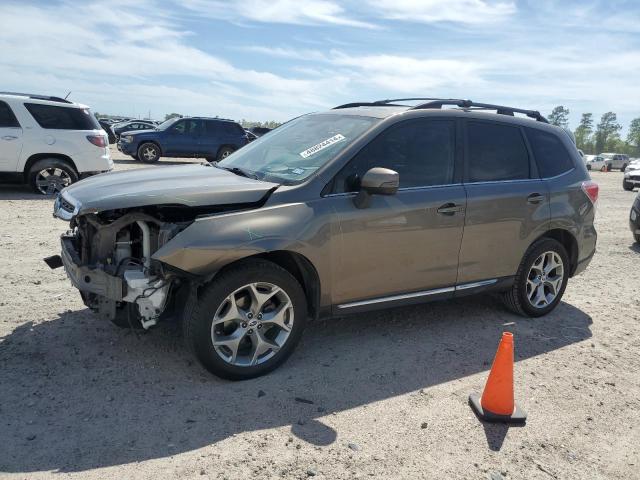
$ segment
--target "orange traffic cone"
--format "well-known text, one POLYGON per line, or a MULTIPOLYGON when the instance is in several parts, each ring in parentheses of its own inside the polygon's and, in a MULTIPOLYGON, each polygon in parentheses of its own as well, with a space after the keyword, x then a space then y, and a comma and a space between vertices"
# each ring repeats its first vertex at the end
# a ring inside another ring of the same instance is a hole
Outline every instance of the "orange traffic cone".
POLYGON ((518 408, 514 402, 513 372, 514 356, 513 334, 509 332, 504 332, 501 339, 494 361, 481 398, 476 394, 470 394, 469 399, 470 405, 478 417, 482 420, 490 422, 521 423, 526 422, 526 413, 518 408))

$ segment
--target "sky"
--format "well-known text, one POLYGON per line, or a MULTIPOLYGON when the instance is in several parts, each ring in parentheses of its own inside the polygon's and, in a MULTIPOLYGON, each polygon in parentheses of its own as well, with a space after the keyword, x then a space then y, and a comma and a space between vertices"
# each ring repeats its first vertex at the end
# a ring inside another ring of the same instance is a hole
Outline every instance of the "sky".
POLYGON ((605 111, 615 111, 625 131, 631 119, 640 116, 640 1, 382 0, 193 0, 27 1, 0 0, 0 90, 65 96, 71 90, 70 98, 102 113, 161 119, 169 112, 261 121, 272 120, 283 121, 304 113, 323 110, 347 102, 418 96, 469 99, 532 109, 548 114, 555 105, 564 105, 570 109, 570 127, 575 128, 583 112, 593 112, 596 122, 605 111))

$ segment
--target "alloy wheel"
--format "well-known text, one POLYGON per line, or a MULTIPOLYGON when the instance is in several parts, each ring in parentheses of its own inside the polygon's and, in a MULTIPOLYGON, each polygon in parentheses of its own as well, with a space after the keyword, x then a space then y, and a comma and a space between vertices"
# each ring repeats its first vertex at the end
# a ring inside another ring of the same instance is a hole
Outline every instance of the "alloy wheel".
POLYGON ((226 362, 233 365, 247 367, 261 364, 271 358, 284 346, 290 335, 294 320, 293 304, 285 291, 276 285, 264 281, 245 285, 229 295, 216 310, 211 327, 211 337, 214 348, 218 355, 226 362))
POLYGON ((548 251, 541 254, 533 263, 527 276, 526 291, 528 300, 534 308, 544 308, 553 302, 556 298, 561 290, 564 277, 564 268, 562 260, 559 254, 554 251, 548 251))
POLYGON ((44 195, 52 195, 57 193, 72 183, 71 177, 67 172, 60 168, 56 167, 50 167, 39 171, 36 176, 35 182, 37 190, 44 195))
POLYGON ((148 161, 152 161, 156 159, 157 155, 157 150, 153 147, 149 146, 144 148, 142 154, 144 158, 148 161))

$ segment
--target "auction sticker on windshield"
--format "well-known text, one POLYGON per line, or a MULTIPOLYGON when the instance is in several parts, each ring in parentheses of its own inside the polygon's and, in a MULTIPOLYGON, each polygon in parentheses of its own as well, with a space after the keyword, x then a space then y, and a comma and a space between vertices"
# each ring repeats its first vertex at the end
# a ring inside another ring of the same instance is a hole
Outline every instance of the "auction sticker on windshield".
POLYGON ((345 137, 341 134, 336 134, 336 135, 325 140, 299 153, 302 158, 307 158, 316 153, 336 143, 345 139, 345 137))

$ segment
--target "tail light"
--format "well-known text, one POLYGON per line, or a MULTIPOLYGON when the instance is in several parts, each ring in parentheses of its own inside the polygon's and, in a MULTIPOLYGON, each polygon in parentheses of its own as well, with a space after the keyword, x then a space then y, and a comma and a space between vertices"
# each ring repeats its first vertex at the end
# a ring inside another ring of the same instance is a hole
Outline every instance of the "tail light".
POLYGON ((598 199, 599 191, 599 187, 597 183, 593 181, 584 181, 581 186, 582 190, 588 197, 595 206, 598 199))
POLYGON ((90 135, 86 137, 88 141, 96 146, 100 147, 104 147, 103 148, 107 146, 107 139, 105 136, 101 135, 90 135))

